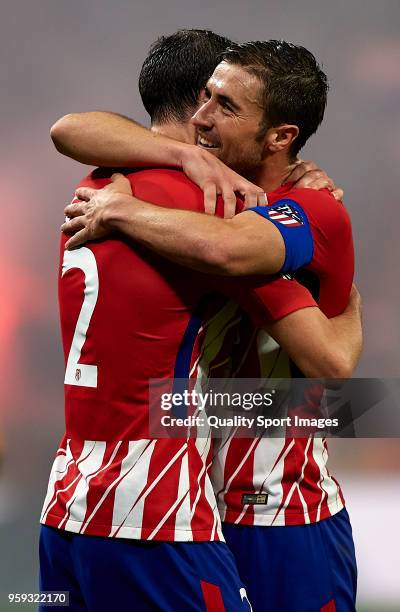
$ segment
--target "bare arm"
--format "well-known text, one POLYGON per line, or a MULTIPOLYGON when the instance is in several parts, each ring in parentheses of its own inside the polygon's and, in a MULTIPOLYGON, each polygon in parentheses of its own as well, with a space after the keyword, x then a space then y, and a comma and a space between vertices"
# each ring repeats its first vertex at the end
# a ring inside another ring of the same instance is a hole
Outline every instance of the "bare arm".
MULTIPOLYGON (((281 262, 266 259, 265 236, 259 229, 269 226, 276 230, 280 241, 282 236, 274 226, 263 221, 254 226, 257 214, 246 212, 230 220, 221 219, 187 211, 169 209, 135 200, 132 196, 129 180, 117 177, 109 186, 101 190, 82 188, 76 192, 89 200, 68 206, 65 210, 67 215, 79 215, 61 228, 76 233, 69 241, 69 249, 92 239, 101 238, 114 229, 121 231, 140 243, 177 262, 202 270, 222 273, 242 264, 236 260, 238 251, 254 269, 254 273, 261 273, 258 260, 262 258, 263 266, 280 267, 281 262), (230 261, 221 255, 217 245, 225 242, 232 250, 230 261), (199 225, 204 228, 203 235, 198 235, 199 225), (114 185, 119 182, 117 193, 114 185), (257 261, 252 261, 255 252, 257 261), (243 219, 243 225, 237 223, 243 219), (215 232, 219 233, 218 241, 215 232)), ((316 308, 308 308, 295 312, 266 329, 289 354, 303 373, 309 377, 344 378, 350 376, 357 362, 361 349, 360 301, 358 294, 354 293, 347 310, 337 318, 329 320, 316 308)), ((279 252, 280 246, 278 241, 271 253, 279 252)), ((270 236, 272 243, 275 236, 270 236)))
POLYGON ((50 134, 56 148, 59 152, 84 164, 107 167, 119 167, 164 165, 174 167, 182 167, 182 152, 188 145, 155 133, 139 124, 133 120, 121 115, 109 112, 95 112, 69 114, 61 118, 52 126, 50 134))
MULTIPOLYGON (((83 188, 76 192, 82 194, 94 191, 89 202, 70 205, 65 209, 67 215, 85 212, 84 216, 78 216, 62 227, 77 232, 66 245, 71 248, 91 239, 101 238, 113 230, 117 230, 173 261, 202 271, 225 274, 243 265, 243 260, 253 269, 253 273, 266 273, 260 269, 261 261, 264 268, 282 265, 272 253, 280 251, 278 241, 275 249, 266 249, 263 228, 268 225, 275 229, 280 240, 281 236, 274 226, 261 220, 257 223, 258 216, 248 211, 228 220, 186 211, 165 208, 137 201, 129 194, 117 193, 117 205, 113 211, 112 198, 116 196, 111 187, 99 191, 83 188), (108 205, 102 210, 102 197, 108 205), (230 259, 225 257, 227 252, 231 253, 230 259), (225 244, 227 248, 218 248, 225 244)), ((299 310, 269 326, 267 330, 290 356, 306 376, 316 378, 346 378, 350 376, 358 360, 361 348, 360 300, 355 293, 345 313, 329 321, 318 308, 312 307, 299 310)), ((121 185, 130 191, 129 183, 125 180, 121 185)))
MULTIPOLYGON (((183 170, 187 176, 204 191, 205 212, 211 214, 215 213, 217 195, 222 195, 225 204, 224 211, 225 217, 233 217, 237 203, 235 193, 242 194, 247 207, 266 204, 265 191, 232 170, 211 154, 192 144, 187 144, 152 131, 142 126, 131 119, 117 114, 106 112, 87 112, 67 115, 58 120, 51 128, 51 137, 58 151, 63 154, 85 164, 107 167, 149 167, 160 166, 175 167, 183 170)), ((297 175, 301 176, 311 171, 309 166, 302 174, 297 167, 297 175)))
POLYGON ((199 271, 223 275, 273 274, 281 270, 285 257, 285 247, 281 234, 273 224, 266 221, 253 212, 245 212, 230 219, 223 219, 189 211, 165 208, 141 201, 128 194, 130 187, 129 181, 122 177, 118 176, 111 185, 99 190, 84 187, 77 190, 77 195, 88 201, 70 205, 65 210, 66 215, 75 218, 62 226, 63 231, 76 233, 67 244, 67 248, 73 248, 87 241, 102 237, 111 231, 120 231, 130 238, 176 263, 182 264, 199 271))
POLYGON ((362 348, 361 300, 357 289, 353 286, 348 306, 342 314, 332 319, 327 319, 319 309, 314 307, 302 309, 267 327, 268 332, 290 356, 305 376, 312 378, 346 378, 350 377, 358 362, 362 348))
MULTIPOLYGON (((195 183, 204 191, 205 212, 215 214, 216 195, 222 195, 225 205, 225 217, 234 216, 236 202, 235 193, 243 195, 246 207, 265 204, 265 195, 263 190, 245 179, 224 164, 210 153, 192 144, 183 143, 145 128, 133 120, 115 113, 99 111, 69 114, 59 119, 51 128, 51 137, 57 150, 61 153, 85 164, 106 167, 133 167, 164 166, 180 168, 195 183)), ((341 199, 344 191, 335 188, 333 180, 312 161, 302 162, 298 160, 292 167, 292 172, 286 179, 295 183, 297 188, 330 189, 337 199, 341 199)))

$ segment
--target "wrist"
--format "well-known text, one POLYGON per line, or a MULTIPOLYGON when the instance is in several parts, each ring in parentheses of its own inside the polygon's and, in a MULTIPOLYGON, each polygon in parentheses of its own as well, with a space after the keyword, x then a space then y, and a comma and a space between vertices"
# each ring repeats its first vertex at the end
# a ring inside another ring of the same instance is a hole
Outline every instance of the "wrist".
POLYGON ((189 164, 195 160, 198 160, 200 155, 202 154, 202 150, 196 145, 184 143, 180 143, 176 150, 176 160, 178 167, 184 170, 189 164))
POLYGON ((123 223, 127 220, 129 212, 131 212, 134 207, 133 196, 116 192, 110 199, 107 205, 102 212, 102 223, 104 227, 110 230, 119 230, 121 223, 123 223))

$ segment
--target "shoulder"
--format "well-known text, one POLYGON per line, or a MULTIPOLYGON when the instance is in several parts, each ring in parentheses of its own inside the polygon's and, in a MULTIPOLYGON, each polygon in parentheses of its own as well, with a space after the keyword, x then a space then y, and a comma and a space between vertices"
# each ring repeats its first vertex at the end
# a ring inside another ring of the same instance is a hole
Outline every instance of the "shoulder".
POLYGON ((273 202, 272 206, 278 206, 285 203, 299 207, 305 214, 311 226, 325 227, 328 226, 332 228, 336 227, 338 229, 351 228, 351 223, 349 215, 344 204, 336 200, 328 190, 296 189, 292 189, 279 199, 273 202))
POLYGON ((123 173, 136 185, 145 182, 156 182, 161 185, 178 187, 179 186, 183 189, 198 189, 197 187, 181 170, 168 168, 137 168, 133 169, 124 169, 123 173))
POLYGON ((125 175, 130 179, 135 196, 142 197, 141 193, 148 190, 167 195, 172 202, 180 201, 183 197, 190 203, 203 201, 203 195, 201 191, 182 171, 178 170, 163 168, 146 169, 136 170, 125 175))
POLYGON ((131 184, 133 195, 140 199, 156 204, 172 207, 204 212, 203 192, 180 170, 165 168, 97 168, 81 181, 79 186, 87 186, 99 189, 108 184, 113 173, 120 172, 128 178, 131 184))
POLYGON ((153 203, 175 208, 200 212, 204 212, 204 200, 202 191, 181 171, 172 169, 162 168, 149 169, 137 171, 131 174, 127 175, 131 182, 134 195, 139 198, 153 203))

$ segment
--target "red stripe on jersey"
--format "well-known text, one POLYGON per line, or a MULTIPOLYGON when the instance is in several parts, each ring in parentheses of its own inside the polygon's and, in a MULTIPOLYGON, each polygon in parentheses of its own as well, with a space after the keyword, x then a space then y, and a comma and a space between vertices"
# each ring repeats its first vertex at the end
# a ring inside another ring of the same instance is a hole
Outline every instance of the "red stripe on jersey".
POLYGON ((143 515, 143 526, 141 539, 159 539, 163 533, 168 535, 168 539, 175 539, 171 535, 175 530, 175 514, 189 493, 189 486, 188 471, 184 469, 181 475, 182 462, 187 460, 188 448, 188 442, 180 440, 167 440, 167 446, 164 440, 157 440, 149 468, 147 486, 142 490, 145 497, 143 515), (181 479, 188 480, 183 482, 183 490, 180 491, 181 479))
POLYGON ((200 582, 203 595, 204 601, 206 608, 206 612, 226 612, 225 606, 223 602, 222 594, 220 588, 216 585, 214 585, 205 581, 201 580, 200 582))
POLYGON ((313 440, 307 452, 307 463, 304 470, 304 477, 300 484, 300 490, 307 507, 308 518, 311 523, 315 522, 319 520, 318 511, 320 505, 326 498, 326 494, 320 487, 316 487, 315 484, 319 482, 321 478, 320 470, 313 456, 314 440, 313 440))
POLYGON ((335 601, 333 600, 327 603, 327 604, 320 608, 320 612, 336 612, 336 608, 335 601))
MULTIPOLYGON (((298 502, 301 500, 297 497, 293 497, 296 490, 298 479, 301 477, 300 472, 300 467, 304 461, 304 454, 301 454, 301 446, 308 442, 305 440, 299 439, 294 441, 294 445, 284 459, 284 466, 283 471, 284 477, 282 480, 282 496, 281 501, 274 518, 274 523, 281 511, 285 511, 285 525, 288 517, 286 510, 290 503, 293 498, 298 502)), ((304 524, 304 518, 300 517, 300 524, 304 524)), ((294 506, 297 510, 299 506, 297 502, 294 506)), ((290 440, 286 440, 287 443, 290 440)))
POLYGON ((285 525, 297 525, 306 523, 304 513, 304 511, 300 513, 297 509, 302 508, 302 501, 300 497, 300 492, 297 486, 293 485, 290 490, 290 499, 286 502, 290 505, 289 509, 285 509, 285 525), (297 510, 293 512, 292 508, 297 510))
POLYGON ((85 517, 79 532, 89 535, 97 535, 105 537, 110 536, 110 526, 112 523, 115 495, 115 489, 118 483, 121 469, 121 463, 128 452, 128 443, 120 441, 115 445, 107 445, 104 456, 102 468, 95 477, 91 479, 89 488, 86 499, 87 506, 85 517))
POLYGON ((78 453, 76 460, 71 453, 72 449, 69 441, 66 442, 68 451, 65 457, 66 461, 65 468, 61 474, 57 469, 56 474, 59 479, 55 481, 52 493, 51 498, 43 509, 43 515, 48 516, 51 521, 50 525, 56 527, 65 519, 66 514, 65 509, 75 492, 77 485, 81 478, 81 474, 77 468, 78 458, 83 450, 83 444, 74 446, 74 451, 78 453))
POLYGON ((204 533, 204 526, 211 525, 208 540, 219 540, 219 521, 217 522, 218 515, 217 502, 213 493, 212 488, 209 488, 209 471, 211 466, 212 456, 212 442, 210 438, 209 440, 200 441, 202 447, 198 465, 193 472, 190 495, 191 513, 192 518, 191 523, 194 541, 199 540, 199 534, 204 533))
MULTIPOLYGON (((216 494, 222 496, 227 508, 223 520, 230 522, 237 522, 242 512, 242 496, 245 492, 251 494, 256 492, 253 482, 254 464, 254 450, 260 442, 260 439, 251 439, 233 438, 230 442, 225 464, 224 475, 224 490, 216 494)), ((252 520, 253 512, 253 508, 249 505, 246 515, 247 520, 252 520)))

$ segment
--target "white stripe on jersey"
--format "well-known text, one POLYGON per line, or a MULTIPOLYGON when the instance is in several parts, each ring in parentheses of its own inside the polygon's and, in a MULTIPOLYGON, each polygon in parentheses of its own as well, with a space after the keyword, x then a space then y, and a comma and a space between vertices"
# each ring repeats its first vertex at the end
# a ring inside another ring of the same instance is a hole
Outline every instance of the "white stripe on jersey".
POLYGON ((315 438, 313 448, 313 457, 320 471, 321 477, 318 483, 318 485, 324 495, 321 496, 321 500, 318 507, 318 521, 320 517, 322 503, 324 502, 326 497, 330 513, 332 515, 342 510, 344 506, 341 498, 339 494, 339 488, 335 480, 330 475, 327 468, 328 453, 324 443, 326 439, 320 438, 315 438))
MULTIPOLYGON (((269 507, 272 501, 274 509, 280 506, 283 495, 282 479, 284 472, 284 461, 294 444, 293 439, 280 458, 279 456, 285 446, 285 440, 281 438, 263 438, 255 450, 254 461, 254 470, 253 483, 256 492, 267 492, 269 507)), ((253 509, 255 525, 265 525, 265 507, 261 505, 255 505, 253 509)), ((273 515, 269 509, 270 522, 272 523, 273 515)), ((247 511, 248 505, 245 507, 247 511)))
MULTIPOLYGON (((209 505, 212 510, 214 518, 213 522, 212 535, 211 539, 215 539, 215 533, 217 533, 219 541, 225 541, 222 531, 221 520, 218 510, 216 497, 209 477, 206 477, 205 484, 205 497, 209 505)), ((207 473, 209 473, 211 466, 209 463, 207 466, 207 473)))
POLYGON ((53 499, 55 490, 55 486, 58 481, 62 480, 67 472, 69 467, 74 461, 69 445, 69 441, 67 441, 66 451, 63 449, 59 449, 58 451, 52 467, 46 496, 43 506, 42 513, 40 518, 40 522, 44 522, 51 507, 50 504, 53 499))
POLYGON ((259 439, 255 438, 252 443, 250 447, 246 453, 242 458, 236 469, 230 477, 227 482, 224 489, 222 494, 225 496, 225 495, 229 490, 232 483, 235 477, 242 467, 252 452, 255 446, 259 443, 259 439))
POLYGON ((187 519, 190 514, 190 488, 188 475, 189 473, 188 456, 187 449, 182 459, 177 496, 176 500, 170 507, 162 519, 148 537, 148 540, 152 540, 163 526, 168 519, 180 504, 184 506, 186 512, 181 514, 180 519, 182 524, 179 526, 175 523, 175 538, 178 538, 183 529, 185 533, 185 541, 193 541, 193 532, 188 528, 187 519), (186 518, 186 522, 182 519, 186 518))
MULTIPOLYGON (((115 494, 112 523, 110 535, 115 537, 122 527, 127 532, 130 530, 140 532, 141 528, 144 505, 144 495, 139 501, 139 497, 146 485, 148 478, 148 473, 151 457, 155 447, 156 441, 144 440, 129 441, 127 456, 122 460, 120 474, 117 480, 118 484, 115 490, 115 494)), ((121 537, 125 537, 122 534, 118 533, 121 537)))
MULTIPOLYGON (((187 443, 185 443, 162 470, 149 486, 145 484, 137 497, 131 505, 128 513, 117 528, 115 528, 115 524, 113 519, 113 528, 111 536, 124 537, 136 537, 134 536, 129 536, 128 533, 135 533, 138 528, 141 530, 138 526, 142 524, 144 502, 146 498, 155 487, 165 474, 174 464, 184 452, 187 452, 187 443)), ((147 467, 147 474, 148 472, 148 465, 147 467)), ((153 538, 155 534, 153 533, 153 538)))
MULTIPOLYGON (((115 483, 111 483, 104 493, 99 501, 94 508, 90 515, 80 529, 80 533, 84 533, 91 520, 92 520, 98 510, 101 506, 105 500, 110 491, 113 487, 115 483)), ((112 453, 108 462, 98 471, 96 475, 102 472, 107 470, 112 463, 123 441, 119 441, 116 445, 112 453)), ((90 480, 94 476, 90 476, 88 479, 88 484, 90 480)))
POLYGON ((64 517, 60 523, 59 527, 63 527, 68 531, 79 532, 85 517, 87 506, 86 501, 90 478, 97 474, 101 468, 106 448, 106 442, 101 442, 85 441, 81 456, 86 455, 84 459, 78 461, 77 463, 81 477, 73 495, 66 506, 66 512, 64 517), (92 447, 89 453, 86 453, 92 447))
MULTIPOLYGON (((222 521, 225 519, 225 510, 224 501, 221 496, 221 494, 224 488, 224 467, 226 463, 226 456, 228 452, 231 437, 226 438, 214 441, 214 455, 212 461, 212 467, 211 478, 214 490, 217 497, 218 505, 222 521)), ((237 428, 233 431, 236 432, 237 428)))
MULTIPOLYGON (((71 488, 77 483, 78 483, 81 478, 81 474, 79 470, 77 475, 68 485, 63 488, 57 490, 53 500, 48 507, 45 512, 44 517, 44 522, 50 512, 50 511, 58 502, 59 495, 66 492, 71 488)), ((86 453, 84 456, 83 450, 77 462, 70 462, 71 465, 78 467, 79 462, 85 461, 90 454, 94 446, 93 441, 90 446, 86 449, 86 453)), ((65 514, 64 516, 61 522, 65 521, 65 514)), ((62 482, 63 478, 60 479, 62 482)), ((71 502, 71 499, 68 501, 71 502)))
POLYGON ((303 506, 305 522, 309 524, 308 510, 303 497, 300 490, 299 485, 302 481, 304 477, 304 472, 306 465, 308 461, 308 449, 313 438, 309 437, 306 448, 304 454, 304 460, 302 466, 301 472, 298 478, 292 485, 287 496, 283 505, 280 510, 275 516, 272 524, 274 524, 276 520, 279 521, 279 518, 282 517, 284 523, 284 513, 289 504, 293 494, 296 489, 297 489, 302 505, 303 506))
POLYGON ((200 483, 205 471, 209 469, 210 466, 207 463, 207 457, 210 450, 211 442, 211 435, 209 430, 207 438, 197 437, 195 443, 200 456, 202 459, 203 465, 201 470, 198 475, 197 482, 198 487, 196 495, 191 511, 191 519, 193 519, 196 509, 198 503, 201 496, 202 488, 200 483))
MULTIPOLYGON (((175 523, 175 540, 179 540, 179 530, 187 530, 187 522, 188 516, 191 516, 190 497, 189 467, 188 462, 188 453, 186 452, 182 459, 179 480, 176 504, 173 505, 166 515, 165 518, 154 531, 155 534, 175 509, 176 506, 182 501, 182 502, 177 511, 175 523)), ((188 541, 193 541, 193 534, 191 530, 188 533, 188 541)), ((148 537, 152 540, 153 533, 148 537)))

